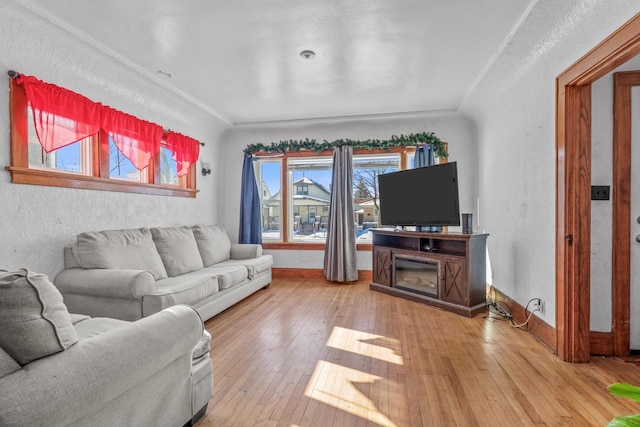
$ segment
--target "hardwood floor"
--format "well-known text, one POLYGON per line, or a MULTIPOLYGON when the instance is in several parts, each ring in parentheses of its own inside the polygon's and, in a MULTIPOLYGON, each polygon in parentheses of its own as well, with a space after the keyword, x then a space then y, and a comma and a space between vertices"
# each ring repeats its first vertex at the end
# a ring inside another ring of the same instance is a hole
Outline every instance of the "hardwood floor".
POLYGON ((417 303, 369 290, 367 281, 341 286, 316 279, 275 279, 269 289, 260 291, 207 322, 205 327, 212 335, 212 353, 214 376, 214 395, 204 416, 196 427, 225 426, 535 426, 603 426, 616 415, 640 413, 640 404, 608 395, 607 385, 619 381, 640 384, 640 366, 611 358, 592 358, 589 364, 571 364, 561 361, 531 335, 504 322, 480 315, 470 319, 417 303))

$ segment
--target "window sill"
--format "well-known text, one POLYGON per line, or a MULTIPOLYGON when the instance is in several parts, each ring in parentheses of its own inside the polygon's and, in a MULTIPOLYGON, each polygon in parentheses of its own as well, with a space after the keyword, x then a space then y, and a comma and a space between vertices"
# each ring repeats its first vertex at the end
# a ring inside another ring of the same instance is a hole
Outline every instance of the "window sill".
POLYGON ((188 197, 195 198, 198 190, 182 188, 174 186, 166 186, 121 180, 116 180, 76 174, 36 169, 9 166, 5 169, 10 172, 13 183, 48 186, 87 189, 109 191, 123 192, 153 195, 184 197, 188 197))
MULTIPOLYGON (((310 243, 288 242, 265 242, 263 241, 262 245, 263 249, 282 250, 319 250, 324 251, 326 246, 324 243, 310 243)), ((357 243, 356 247, 358 251, 371 251, 372 245, 371 243, 357 243)))

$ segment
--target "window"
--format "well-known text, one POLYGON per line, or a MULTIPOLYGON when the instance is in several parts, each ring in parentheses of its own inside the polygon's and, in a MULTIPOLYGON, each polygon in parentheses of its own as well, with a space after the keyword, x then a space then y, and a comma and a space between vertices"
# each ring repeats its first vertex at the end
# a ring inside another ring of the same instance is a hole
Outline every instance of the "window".
POLYGON ((353 185, 354 209, 356 233, 356 238, 358 242, 371 242, 372 236, 369 229, 381 226, 378 221, 379 216, 378 189, 378 176, 382 174, 400 170, 400 153, 388 153, 390 154, 367 155, 354 155, 353 160, 353 185))
MULTIPOLYGON (((255 163, 258 182, 262 183, 262 206, 263 242, 303 243, 307 245, 317 243, 324 245, 328 229, 332 180, 332 169, 333 159, 331 153, 297 152, 287 154, 276 160, 272 158, 263 158, 255 163), (283 198, 281 189, 283 181, 287 184, 283 198), (278 224, 277 230, 273 227, 274 222, 278 224)), ((353 164, 354 171, 353 190, 354 221, 357 243, 370 243, 371 237, 369 229, 378 226, 377 175, 399 170, 407 163, 406 153, 414 151, 413 146, 389 150, 359 150, 354 153, 353 164)))
POLYGON ((316 216, 317 211, 322 211, 329 206, 331 195, 333 157, 316 156, 310 157, 293 157, 287 158, 287 166, 288 188, 297 189, 288 200, 288 206, 292 207, 293 213, 288 231, 289 241, 296 242, 318 242, 325 243, 328 229, 328 216, 316 216))
POLYGON ((147 179, 147 167, 141 171, 136 168, 132 163, 116 146, 112 137, 109 137, 109 178, 123 179, 141 182, 145 182, 147 179))
POLYGON ((260 167, 256 167, 256 178, 262 195, 261 202, 262 226, 262 236, 264 241, 278 241, 282 239, 281 232, 281 225, 282 221, 281 214, 281 176, 282 164, 281 160, 272 160, 266 159, 259 162, 260 167))
POLYGON ((18 183, 189 197, 195 197, 195 164, 199 151, 199 142, 171 131, 164 133, 161 127, 94 102, 75 93, 27 76, 10 79, 11 145, 11 164, 7 169, 11 174, 13 183, 18 183), (150 127, 154 127, 155 143, 150 144, 145 137, 150 127), (28 97, 28 93, 42 94, 47 96, 28 97))
POLYGON ((39 143, 28 142, 28 163, 30 167, 48 169, 90 175, 91 172, 90 163, 83 159, 90 159, 90 139, 86 139, 66 146, 47 154, 39 143))
POLYGON ((164 146, 161 146, 160 153, 160 170, 161 184, 171 185, 184 186, 184 179, 178 176, 177 168, 178 168, 177 162, 173 158, 173 153, 168 149, 164 146))
POLYGON ((32 110, 29 106, 27 109, 28 143, 28 163, 29 167, 56 170, 77 173, 87 175, 91 175, 91 139, 90 137, 65 146, 49 153, 44 150, 37 137, 32 110))

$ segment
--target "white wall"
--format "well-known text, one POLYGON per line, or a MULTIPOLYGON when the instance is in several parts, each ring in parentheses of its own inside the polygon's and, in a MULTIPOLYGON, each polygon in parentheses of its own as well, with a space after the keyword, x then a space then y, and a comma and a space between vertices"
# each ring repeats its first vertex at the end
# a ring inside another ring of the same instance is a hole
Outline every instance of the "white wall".
MULTIPOLYGON (((243 150, 248 144, 259 143, 267 144, 289 139, 300 140, 307 138, 319 141, 346 138, 357 140, 374 139, 386 139, 394 135, 424 132, 433 132, 440 138, 449 143, 450 161, 458 161, 460 204, 461 212, 475 213, 477 194, 477 153, 471 122, 461 115, 452 113, 441 113, 430 115, 412 115, 381 118, 362 118, 307 121, 297 121, 259 125, 250 125, 238 126, 228 131, 224 137, 223 156, 226 160, 223 166, 225 179, 221 183, 220 194, 224 201, 221 213, 221 221, 236 242, 238 237, 241 173, 243 157, 243 150)), ((274 257, 274 266, 281 268, 301 268, 322 269, 324 251, 314 251, 268 250, 274 257)), ((371 270, 371 251, 362 251, 358 257, 358 269, 363 270, 371 270)))
POLYGON ((3 169, 10 164, 9 98, 8 83, 0 84, 0 166, 0 268, 9 269, 24 267, 53 276, 63 268, 63 246, 73 241, 76 234, 83 231, 163 225, 178 225, 198 223, 216 223, 218 219, 218 179, 215 174, 219 169, 219 135, 226 127, 223 123, 139 73, 108 56, 42 18, 11 2, 0 2, 0 74, 6 76, 6 70, 12 69, 69 89, 128 113, 206 142, 200 157, 211 162, 215 172, 205 178, 198 174, 198 187, 200 191, 196 198, 167 197, 15 184, 10 183, 10 174, 3 169))
POLYGON ((493 285, 523 305, 531 298, 540 297, 546 301, 546 312, 541 318, 550 325, 555 326, 555 183, 556 178, 555 155, 555 80, 558 75, 638 12, 637 3, 620 0, 601 2, 593 0, 556 2, 552 0, 540 0, 488 72, 469 97, 461 110, 475 119, 478 127, 479 159, 479 184, 481 227, 491 234, 487 241, 494 274, 493 285))
MULTIPOLYGON (((612 311, 611 278, 612 268, 611 264, 612 232, 612 201, 591 201, 591 274, 590 327, 592 331, 611 332, 612 311)), ((592 185, 612 185, 612 179, 613 93, 613 74, 608 74, 592 84, 592 185)))

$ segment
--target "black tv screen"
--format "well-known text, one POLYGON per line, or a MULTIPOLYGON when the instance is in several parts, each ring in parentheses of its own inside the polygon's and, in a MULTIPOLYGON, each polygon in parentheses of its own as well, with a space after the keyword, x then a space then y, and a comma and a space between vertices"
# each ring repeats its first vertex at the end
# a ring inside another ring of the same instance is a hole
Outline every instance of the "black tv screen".
POLYGON ((389 226, 460 226, 459 200, 456 162, 430 166, 378 175, 381 224, 389 226))

